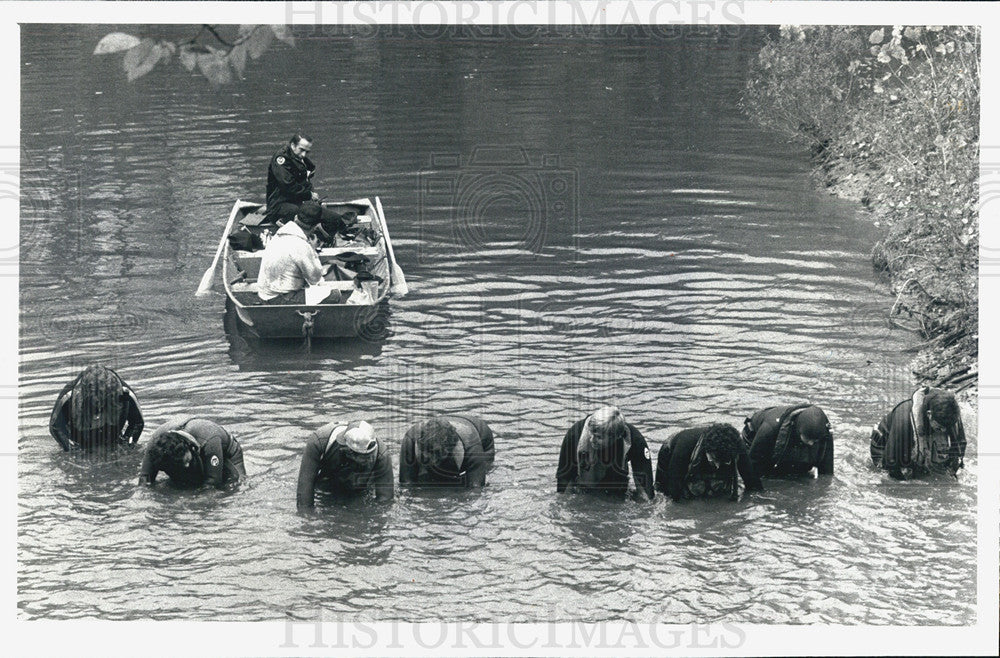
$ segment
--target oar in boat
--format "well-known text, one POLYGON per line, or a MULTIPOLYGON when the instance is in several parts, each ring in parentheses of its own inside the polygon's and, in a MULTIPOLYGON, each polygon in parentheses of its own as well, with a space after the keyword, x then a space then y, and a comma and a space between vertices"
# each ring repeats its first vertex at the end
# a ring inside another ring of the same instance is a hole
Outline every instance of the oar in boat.
POLYGON ((377 213, 381 222, 387 250, 391 265, 391 292, 396 295, 402 296, 406 295, 409 291, 403 271, 399 266, 395 258, 386 222, 384 217, 384 213, 380 199, 376 196, 375 200, 377 213))
POLYGON ((199 286, 196 292, 196 296, 202 296, 208 293, 214 285, 215 272, 226 241, 234 221, 238 214, 238 201, 232 212, 228 222, 223 232, 214 258, 210 267, 204 273, 199 286))

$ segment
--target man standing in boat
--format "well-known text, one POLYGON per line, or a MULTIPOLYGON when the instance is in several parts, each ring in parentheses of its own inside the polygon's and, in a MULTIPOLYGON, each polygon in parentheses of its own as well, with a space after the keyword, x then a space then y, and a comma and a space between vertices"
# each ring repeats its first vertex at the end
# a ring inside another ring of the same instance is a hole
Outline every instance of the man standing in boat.
POLYGON ((271 158, 268 170, 266 192, 266 214, 269 221, 282 223, 290 221, 298 212, 300 205, 306 201, 320 199, 313 189, 311 179, 317 167, 307 156, 312 147, 311 137, 297 133, 271 158))
POLYGON ((305 300, 305 285, 316 285, 323 278, 324 270, 316 250, 319 241, 314 231, 321 218, 320 203, 310 201, 302 204, 293 220, 283 225, 269 241, 263 252, 257 284, 257 294, 265 304, 303 304, 305 300))

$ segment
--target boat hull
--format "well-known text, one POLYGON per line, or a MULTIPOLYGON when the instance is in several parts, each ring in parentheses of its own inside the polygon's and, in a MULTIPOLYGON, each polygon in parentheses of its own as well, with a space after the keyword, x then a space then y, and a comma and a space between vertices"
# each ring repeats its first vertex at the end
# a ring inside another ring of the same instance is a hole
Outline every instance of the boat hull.
POLYGON ((300 338, 308 336, 319 338, 361 338, 372 340, 383 338, 386 332, 385 324, 386 310, 384 304, 359 306, 327 305, 309 306, 303 305, 249 306, 233 304, 233 309, 242 329, 262 338, 300 338))

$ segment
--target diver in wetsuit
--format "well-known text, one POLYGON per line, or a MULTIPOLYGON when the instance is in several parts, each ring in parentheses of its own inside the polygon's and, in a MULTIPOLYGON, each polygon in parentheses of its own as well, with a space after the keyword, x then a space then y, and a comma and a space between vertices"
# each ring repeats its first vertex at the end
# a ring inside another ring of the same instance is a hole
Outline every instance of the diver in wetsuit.
POLYGON ((189 416, 180 416, 166 422, 155 431, 146 449, 140 471, 139 484, 153 485, 159 471, 166 473, 174 484, 185 487, 198 487, 206 484, 221 488, 228 484, 242 481, 246 476, 242 448, 236 439, 223 427, 211 421, 189 416))
POLYGON ((494 434, 486 422, 477 417, 469 416, 446 415, 433 418, 413 425, 404 435, 400 449, 399 480, 401 484, 422 484, 474 488, 485 487, 487 472, 493 464, 495 456, 494 434))
POLYGON ((955 395, 942 389, 920 387, 911 398, 898 403, 873 430, 870 440, 870 452, 874 466, 888 471, 890 477, 901 480, 937 472, 945 472, 957 478, 957 471, 964 467, 964 456, 966 448, 966 438, 959 408, 955 395))
POLYGON ((814 405, 801 404, 797 405, 772 407, 758 411, 746 419, 741 437, 748 451, 756 475, 806 475, 816 468, 819 475, 832 475, 834 471, 834 453, 833 440, 829 421, 821 408, 814 405))
POLYGON ((660 449, 657 462, 656 487, 669 495, 675 502, 685 499, 701 497, 725 497, 734 501, 738 499, 739 490, 737 475, 742 478, 746 492, 763 490, 760 478, 755 472, 739 434, 731 425, 717 423, 681 431, 669 439, 660 449))
POLYGON ((64 450, 79 449, 90 451, 137 444, 144 426, 144 421, 137 399, 131 388, 112 370, 100 365, 89 365, 72 381, 61 390, 51 414, 49 427, 50 433, 64 450))
POLYGON ((373 427, 365 421, 354 421, 349 423, 330 422, 311 434, 306 444, 299 472, 296 499, 298 509, 302 510, 314 508, 315 491, 318 485, 338 495, 361 495, 372 489, 378 501, 391 501, 394 493, 392 463, 387 449, 376 436, 373 427))
POLYGON ((641 433, 634 425, 627 423, 619 410, 612 406, 604 406, 586 418, 575 423, 569 428, 562 442, 557 470, 557 492, 578 491, 597 492, 624 496, 628 493, 630 465, 635 486, 634 497, 638 500, 651 500, 654 495, 651 457, 647 442, 641 433))

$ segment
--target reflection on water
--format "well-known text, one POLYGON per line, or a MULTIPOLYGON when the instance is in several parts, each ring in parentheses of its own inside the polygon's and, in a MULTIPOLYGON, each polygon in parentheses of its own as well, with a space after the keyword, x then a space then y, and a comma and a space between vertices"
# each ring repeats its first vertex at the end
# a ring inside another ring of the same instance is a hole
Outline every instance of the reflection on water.
POLYGON ((663 40, 588 35, 420 39, 401 27, 394 37, 316 36, 258 59, 242 82, 215 91, 198 78, 156 70, 133 85, 121 85, 120 62, 90 57, 101 26, 22 26, 22 143, 33 145, 23 164, 20 333, 18 603, 23 618, 204 619, 315 619, 318 612, 390 619, 735 621, 769 623, 969 624, 975 619, 976 418, 966 418, 971 453, 957 481, 891 483, 867 466, 869 429, 889 407, 911 394, 903 336, 883 322, 888 299, 873 277, 868 256, 874 229, 852 207, 815 192, 798 149, 749 125, 735 108, 754 37, 663 40), (266 163, 281 141, 297 128, 313 133, 317 188, 334 199, 380 195, 411 294, 391 301, 384 334, 375 340, 266 343, 234 331, 220 295, 193 297, 234 198, 261 199, 266 163), (587 496, 555 497, 557 453, 566 428, 601 404, 617 404, 648 439, 653 454, 674 431, 713 420, 736 424, 757 408, 804 400, 823 405, 835 429, 836 476, 806 481, 773 480, 748 500, 671 502, 661 495, 646 505, 587 496), (243 445, 249 482, 225 492, 137 488, 138 451, 108 463, 82 463, 62 454, 46 432, 54 396, 84 365, 95 360, 116 369, 137 391, 149 430, 178 412, 207 417, 229 428, 243 445), (476 414, 497 432, 497 461, 482 492, 401 489, 392 505, 322 499, 317 516, 295 513, 295 484, 307 434, 332 419, 369 418, 398 463, 399 440, 410 425, 435 413, 476 414), (521 158, 498 162, 497 144, 521 158))

